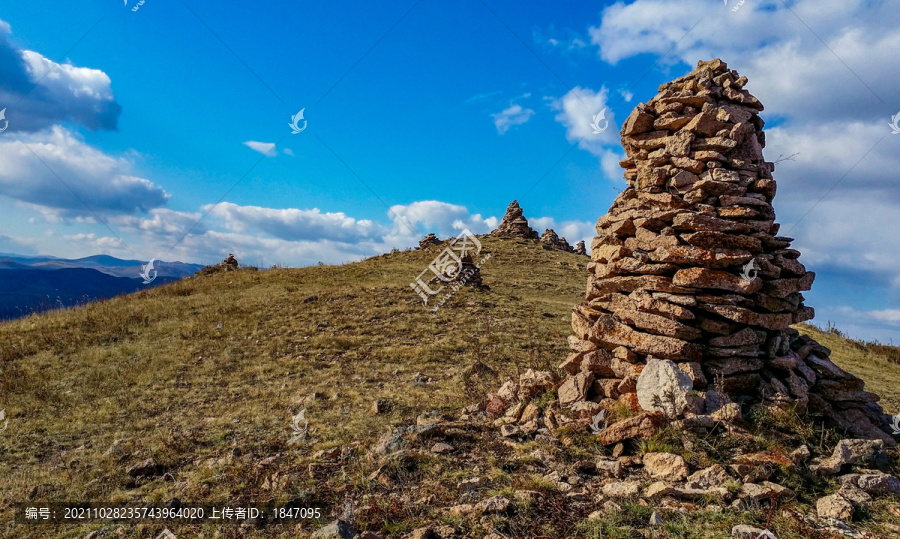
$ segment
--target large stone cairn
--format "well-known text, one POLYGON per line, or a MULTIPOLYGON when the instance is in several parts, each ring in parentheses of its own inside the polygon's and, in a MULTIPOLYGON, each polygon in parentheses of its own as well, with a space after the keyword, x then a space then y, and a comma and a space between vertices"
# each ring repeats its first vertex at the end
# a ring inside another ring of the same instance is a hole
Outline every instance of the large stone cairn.
POLYGON ((582 240, 577 243, 574 251, 576 254, 583 255, 587 256, 587 252, 585 242, 582 240))
POLYGON ((574 249, 570 246, 567 240, 563 237, 558 236, 556 232, 552 229, 546 229, 544 233, 541 237, 540 242, 552 249, 564 250, 562 251, 573 253, 574 249))
POLYGON ((495 236, 537 240, 539 238, 538 233, 530 228, 521 208, 515 199, 508 207, 506 212, 498 228, 490 233, 495 236))
MULTIPOLYGON (((627 158, 621 162, 628 185, 597 223, 585 301, 573 308, 571 354, 560 367, 569 375, 559 390, 560 405, 573 411, 602 404, 605 409, 623 402, 637 413, 658 414, 640 394, 638 380, 646 366, 653 364, 653 380, 667 381, 676 394, 686 374, 694 391, 681 395, 677 412, 711 413, 730 401, 743 406, 762 404, 807 411, 860 436, 896 443, 886 432, 888 423, 877 396, 864 390, 863 381, 830 362, 830 350, 789 326, 812 319, 813 309, 804 305, 801 292, 809 290, 815 276, 798 261, 799 252, 790 248, 792 238, 779 236, 772 203, 776 190, 773 163, 764 161, 763 105, 744 88, 747 80, 718 59, 699 63, 694 72, 659 87, 659 94, 633 111, 620 131, 627 158)), ((642 417, 627 420, 640 425, 642 417)))

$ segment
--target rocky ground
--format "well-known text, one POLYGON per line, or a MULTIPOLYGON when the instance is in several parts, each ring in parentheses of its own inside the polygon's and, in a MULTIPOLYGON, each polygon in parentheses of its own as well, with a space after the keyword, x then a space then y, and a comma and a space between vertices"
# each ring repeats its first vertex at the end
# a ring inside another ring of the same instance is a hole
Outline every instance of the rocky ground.
MULTIPOLYGON (((883 441, 846 439, 834 442, 835 433, 805 431, 800 418, 792 414, 741 416, 739 406, 731 403, 712 416, 693 416, 646 435, 646 439, 604 447, 591 432, 588 419, 565 418, 552 398, 554 383, 550 374, 531 371, 503 387, 519 386, 526 401, 507 394, 511 402, 503 411, 493 403, 469 405, 458 419, 423 414, 412 424, 387 432, 363 458, 374 469, 368 477, 378 490, 355 502, 355 510, 346 512, 343 519, 312 534, 317 539, 358 537, 373 539, 390 535, 366 530, 367 523, 380 520, 390 508, 405 508, 420 526, 400 536, 409 538, 606 537, 727 537, 741 538, 776 537, 893 537, 900 533, 900 480, 896 476, 896 455, 886 453, 883 441), (874 515, 885 515, 881 522, 873 522, 874 515)), ((347 464, 336 450, 310 473, 326 473, 329 468, 347 464)))

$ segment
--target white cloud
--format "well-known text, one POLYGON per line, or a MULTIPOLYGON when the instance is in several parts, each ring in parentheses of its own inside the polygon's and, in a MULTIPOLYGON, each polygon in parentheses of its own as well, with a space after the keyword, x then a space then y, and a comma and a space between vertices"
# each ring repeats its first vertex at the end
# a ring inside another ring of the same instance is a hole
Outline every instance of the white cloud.
POLYGON ((129 215, 112 217, 108 222, 126 232, 142 234, 149 238, 172 240, 178 238, 192 228, 195 234, 204 232, 205 228, 201 219, 203 214, 199 212, 181 212, 163 208, 157 208, 148 212, 151 218, 147 219, 129 215))
MULTIPOLYGON (((255 151, 264 155, 268 157, 274 157, 277 155, 277 151, 273 151, 276 145, 275 143, 268 143, 253 141, 247 141, 242 143, 255 151)), ((291 150, 285 150, 285 153, 287 153, 291 150)))
POLYGON ((750 79, 749 89, 766 105, 768 114, 788 115, 798 123, 840 118, 868 121, 884 114, 885 103, 892 105, 900 102, 900 88, 894 75, 900 70, 900 27, 897 23, 896 7, 888 2, 866 2, 862 0, 801 0, 791 3, 790 10, 780 2, 748 2, 735 14, 721 5, 712 9, 710 0, 638 0, 628 4, 618 2, 602 10, 602 23, 589 29, 592 44, 597 45, 601 59, 611 64, 645 53, 661 56, 674 47, 661 64, 669 67, 680 61, 692 67, 699 61, 720 57, 750 79))
POLYGON ((79 137, 60 127, 54 127, 48 131, 20 134, 23 143, 17 139, 6 137, 0 140, 0 195, 35 206, 50 215, 61 217, 93 217, 93 211, 100 215, 133 213, 139 211, 147 211, 165 204, 169 196, 162 188, 143 178, 133 175, 131 163, 124 159, 112 157, 84 143, 79 137))
POLYGON ((80 245, 89 252, 107 252, 114 250, 121 252, 127 249, 119 238, 111 236, 98 236, 93 233, 80 233, 72 235, 65 235, 61 238, 67 242, 80 245))
MULTIPOLYGON (((825 198, 796 226, 789 220, 782 225, 782 233, 796 238, 795 247, 803 253, 801 261, 814 270, 818 266, 835 266, 854 271, 872 271, 892 280, 900 279, 900 238, 891 223, 900 222, 900 209, 895 202, 879 198, 877 194, 859 193, 852 197, 825 198)), ((809 207, 816 201, 810 199, 804 206, 809 207)))
POLYGON ((490 115, 494 118, 494 123, 497 130, 498 134, 505 134, 511 127, 524 124, 535 114, 535 110, 523 108, 520 104, 513 104, 499 113, 490 115))
POLYGON ((210 214, 223 220, 229 230, 240 233, 249 230, 256 230, 287 241, 318 240, 353 242, 376 238, 384 228, 370 220, 357 220, 341 212, 331 213, 323 213, 317 208, 306 210, 293 208, 279 209, 251 206, 240 206, 232 203, 224 202, 215 206, 208 205, 203 207, 204 212, 211 210, 210 214))
POLYGON ((881 321, 896 325, 897 325, 900 330, 900 309, 885 309, 881 310, 874 310, 869 312, 870 316, 875 319, 881 321))
POLYGON ((828 197, 841 197, 849 191, 879 192, 881 196, 886 196, 900 203, 900 192, 895 178, 900 168, 900 152, 896 152, 897 141, 889 136, 890 130, 885 121, 860 122, 856 121, 834 122, 823 119, 817 123, 799 126, 792 122, 766 131, 768 146, 765 151, 767 159, 774 161, 780 156, 790 156, 796 154, 790 161, 785 161, 776 167, 775 177, 779 182, 781 195, 776 199, 776 203, 791 199, 806 204, 811 195, 818 199, 834 184, 839 185, 828 197))
POLYGON ((618 145, 618 131, 612 111, 608 109, 608 91, 605 87, 596 92, 589 88, 583 88, 577 86, 560 98, 547 98, 552 109, 558 111, 554 119, 566 127, 566 137, 569 142, 574 142, 578 141, 579 147, 601 157, 606 152, 605 147, 609 145, 618 145), (594 117, 600 114, 605 118, 598 118, 595 124, 594 117), (596 129, 592 124, 600 128, 601 133, 595 133, 596 129))
POLYGON ((600 165, 605 177, 612 182, 621 184, 622 190, 625 186, 624 174, 623 170, 618 163, 625 158, 625 154, 621 149, 617 151, 609 149, 600 149, 600 165))
POLYGON ((33 238, 9 236, 0 234, 0 253, 32 254, 37 252, 34 247, 35 242, 33 238))
POLYGON ((532 37, 534 42, 545 47, 559 50, 565 52, 581 51, 589 46, 585 38, 577 32, 568 28, 562 31, 559 31, 552 25, 544 30, 535 28, 532 33, 532 37), (560 37, 551 37, 545 36, 545 33, 554 35, 560 37))
POLYGON ((10 25, 0 20, 0 80, 5 81, 0 90, 0 103, 19 104, 6 107, 6 118, 9 122, 9 132, 32 132, 44 129, 65 121, 74 121, 91 130, 115 130, 122 107, 116 102, 112 91, 110 78, 102 70, 57 63, 34 51, 22 50, 9 40, 10 25))
POLYGON ((822 320, 816 325, 823 326, 827 323, 831 323, 839 330, 851 338, 874 341, 879 341, 883 343, 900 340, 900 309, 863 309, 847 305, 839 305, 834 307, 817 309, 817 320, 822 320))
POLYGON ((470 214, 466 207, 434 200, 412 202, 407 205, 393 205, 387 215, 392 221, 392 228, 384 237, 384 241, 392 246, 415 246, 425 233, 432 231, 439 237, 444 239, 457 236, 465 230, 478 234, 485 234, 496 228, 501 220, 496 217, 484 217, 480 214, 470 214))

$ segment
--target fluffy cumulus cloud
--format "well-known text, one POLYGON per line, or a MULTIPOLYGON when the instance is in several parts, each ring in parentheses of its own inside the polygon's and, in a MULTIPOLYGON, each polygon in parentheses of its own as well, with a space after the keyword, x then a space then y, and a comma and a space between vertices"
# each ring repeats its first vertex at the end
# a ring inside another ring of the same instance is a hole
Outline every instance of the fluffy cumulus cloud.
POLYGON ((605 87, 597 91, 577 86, 559 98, 549 97, 545 98, 551 108, 556 111, 555 120, 566 128, 566 138, 571 143, 577 142, 580 148, 598 157, 600 166, 606 178, 611 181, 623 181, 622 170, 617 163, 625 157, 619 144, 618 131, 613 113, 608 107, 609 92, 605 87))
POLYGON ((423 229, 432 230, 441 237, 449 237, 459 235, 462 231, 467 229, 476 234, 482 234, 492 231, 499 223, 499 219, 492 217, 485 218, 478 214, 470 214, 465 206, 451 204, 434 200, 414 202, 408 205, 396 205, 391 207, 389 213, 394 224, 392 232, 398 236, 405 234, 418 235, 423 229))
POLYGON ((514 126, 521 125, 527 122, 535 114, 535 110, 524 108, 518 104, 513 104, 499 113, 491 115, 494 120, 494 124, 497 130, 498 134, 505 134, 508 130, 514 126))
POLYGON ((57 63, 36 52, 18 48, 9 38, 10 26, 0 20, 0 99, 6 108, 6 118, 9 122, 8 132, 34 132, 68 121, 77 123, 91 130, 115 130, 121 109, 112 92, 110 78, 100 70, 57 63))
POLYGON ((900 237, 887 224, 900 220, 900 188, 895 179, 900 167, 900 151, 887 123, 900 105, 900 85, 896 84, 896 73, 900 72, 900 28, 897 24, 896 9, 891 3, 859 0, 799 0, 791 2, 750 2, 713 7, 709 0, 637 0, 612 4, 601 11, 599 24, 588 27, 588 34, 600 59, 610 64, 645 54, 661 59, 659 67, 677 77, 700 60, 720 57, 751 80, 747 87, 767 106, 762 116, 776 127, 768 129, 767 159, 794 156, 778 165, 775 174, 780 189, 775 201, 783 233, 798 238, 794 245, 804 253, 802 260, 813 269, 840 272, 861 272, 873 277, 873 294, 851 307, 821 306, 820 311, 840 318, 839 323, 865 333, 897 329, 894 309, 877 307, 900 287, 900 237), (875 289, 892 282, 895 290, 875 289))
POLYGON ((579 147, 599 156, 603 155, 607 146, 611 144, 618 144, 617 129, 613 114, 608 108, 608 89, 602 88, 598 91, 577 86, 560 98, 548 98, 551 108, 557 112, 555 119, 566 128, 566 138, 570 143, 578 142, 579 147))
POLYGON ((413 202, 407 205, 394 205, 387 210, 385 222, 354 218, 342 212, 323 212, 317 208, 309 209, 286 208, 280 209, 251 206, 242 206, 228 202, 204 207, 203 211, 219 222, 230 232, 237 234, 257 233, 288 242, 327 242, 331 244, 364 245, 362 249, 371 254, 395 247, 400 248, 415 246, 424 234, 432 231, 442 238, 456 236, 467 229, 476 234, 486 233, 496 227, 499 221, 496 217, 485 218, 478 214, 471 214, 466 207, 433 200, 413 202))
POLYGON ((157 247, 167 244, 173 244, 189 233, 194 234, 203 234, 207 230, 202 219, 203 212, 184 212, 176 211, 165 208, 157 208, 148 212, 149 218, 128 215, 114 216, 109 220, 110 224, 127 233, 140 236, 146 242, 153 242, 157 247))
POLYGON ((713 9, 709 0, 637 0, 629 3, 618 2, 601 11, 601 24, 589 28, 589 34, 602 60, 614 65, 624 59, 647 53, 660 56, 672 50, 662 61, 663 66, 682 63, 694 66, 698 60, 720 57, 750 79, 749 89, 766 104, 767 114, 788 115, 797 123, 817 122, 823 119, 880 120, 900 103, 900 85, 896 85, 896 74, 900 68, 900 28, 897 24, 896 6, 889 2, 870 2, 863 0, 800 0, 788 3, 748 1, 736 12, 721 4, 713 9))
POLYGON ((77 245, 89 252, 108 252, 115 251, 120 252, 128 249, 120 238, 112 236, 98 236, 93 233, 76 233, 78 234, 65 235, 61 238, 68 243, 77 245))
POLYGON ((100 70, 53 62, 36 52, 18 48, 9 38, 10 26, 0 20, 0 101, 6 108, 7 129, 0 141, 0 195, 36 211, 48 222, 58 222, 65 219, 88 222, 113 216, 149 211, 165 204, 169 196, 161 187, 135 174, 130 161, 110 156, 88 145, 76 134, 60 126, 64 122, 73 122, 91 130, 115 130, 121 108, 115 101, 109 77, 100 70))
POLYGON ((109 156, 84 143, 79 137, 60 127, 54 127, 49 131, 38 133, 21 133, 18 138, 6 137, 0 138, 0 195, 41 208, 45 213, 68 217, 132 213, 157 208, 165 204, 169 196, 162 188, 145 179, 133 175, 129 161, 109 156))
POLYGON ((356 242, 370 240, 377 237, 384 229, 370 220, 357 220, 341 212, 325 213, 316 208, 307 210, 293 208, 285 209, 277 209, 254 206, 241 206, 226 202, 217 205, 203 207, 204 211, 209 211, 211 215, 221 218, 230 230, 238 233, 250 230, 256 230, 286 241, 301 241, 320 240, 344 242, 356 242))

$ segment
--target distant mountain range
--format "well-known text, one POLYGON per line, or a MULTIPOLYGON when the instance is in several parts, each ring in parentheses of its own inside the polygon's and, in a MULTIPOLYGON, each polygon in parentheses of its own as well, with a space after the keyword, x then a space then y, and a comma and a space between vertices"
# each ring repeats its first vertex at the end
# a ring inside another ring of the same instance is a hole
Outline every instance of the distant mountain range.
POLYGON ((177 280, 194 274, 202 265, 179 262, 154 262, 154 270, 149 273, 151 277, 156 274, 151 283, 145 284, 140 271, 147 261, 125 260, 105 255, 98 255, 77 259, 65 259, 47 256, 27 256, 0 252, 0 320, 18 318, 33 313, 61 307, 67 307, 108 298, 177 280))

